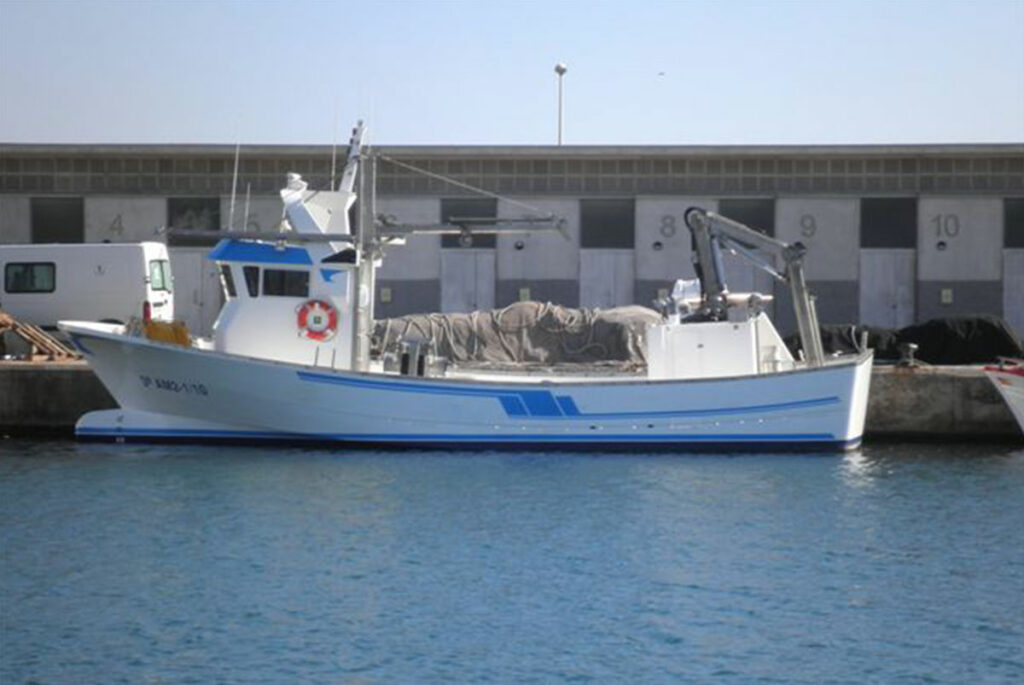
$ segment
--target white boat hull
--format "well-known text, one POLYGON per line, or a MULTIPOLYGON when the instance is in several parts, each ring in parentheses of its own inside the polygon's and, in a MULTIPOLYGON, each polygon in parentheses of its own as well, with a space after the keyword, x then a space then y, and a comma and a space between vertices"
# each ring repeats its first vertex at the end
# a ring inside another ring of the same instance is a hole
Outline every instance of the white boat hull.
POLYGON ((114 327, 76 322, 62 324, 122 409, 88 413, 80 419, 75 430, 80 437, 104 439, 269 440, 309 440, 396 446, 581 447, 596 449, 635 446, 676 449, 851 448, 859 444, 863 431, 870 379, 871 353, 816 368, 733 378, 686 380, 606 379, 551 379, 516 382, 410 377, 376 373, 345 372, 173 346, 118 334, 114 327))
POLYGON ((1012 360, 998 367, 994 366, 985 367, 985 373, 991 380, 1009 408, 1022 432, 1024 432, 1024 361, 1018 360, 1012 360))

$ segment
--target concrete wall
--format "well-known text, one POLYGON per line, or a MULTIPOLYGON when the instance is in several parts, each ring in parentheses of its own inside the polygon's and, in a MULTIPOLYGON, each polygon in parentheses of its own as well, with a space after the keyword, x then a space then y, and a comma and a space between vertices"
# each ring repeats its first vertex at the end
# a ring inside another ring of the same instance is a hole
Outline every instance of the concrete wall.
POLYGON ((70 432, 81 415, 92 410, 116 408, 116 403, 89 368, 85 362, 41 364, 37 363, 3 362, 0 366, 0 431, 7 433, 26 433, 52 431, 70 432))
MULTIPOLYGON (((277 231, 282 218, 282 204, 279 196, 262 196, 250 197, 248 220, 245 226, 244 230, 255 231, 277 231)), ((243 230, 245 208, 244 190, 236 196, 235 207, 234 226, 235 230, 243 230)), ((220 208, 220 219, 222 227, 227 229, 230 215, 231 203, 230 195, 221 197, 220 208)))
POLYGON ((973 437, 987 439, 1020 439, 1024 437, 1001 396, 979 367, 875 367, 873 371, 865 429, 867 436, 902 436, 932 439, 943 439, 973 437))
POLYGON ((85 242, 101 242, 105 240, 112 242, 166 241, 166 237, 158 233, 158 229, 167 226, 167 199, 162 197, 114 196, 85 197, 84 208, 85 242))
POLYGON ((671 290, 677 279, 691 279, 696 277, 692 262, 690 230, 685 226, 684 215, 687 208, 695 206, 711 211, 717 210, 717 201, 707 197, 638 197, 636 203, 635 244, 635 279, 634 300, 638 303, 650 307, 653 300, 666 296, 671 290))
MULTIPOLYGON (((389 247, 382 268, 378 270, 378 279, 406 281, 438 280, 440 276, 440 238, 436 235, 409 236, 405 245, 389 247)), ((434 224, 439 221, 440 209, 439 198, 429 197, 424 198, 404 197, 402 198, 382 198, 377 201, 378 212, 391 217, 399 223, 414 224, 434 224)))
POLYGON ((569 306, 577 306, 579 296, 579 204, 576 200, 528 197, 515 197, 515 201, 536 208, 536 212, 502 200, 498 204, 498 217, 503 218, 520 218, 525 215, 550 213, 565 219, 564 232, 548 231, 526 234, 497 235, 496 272, 495 305, 501 307, 521 299, 520 295, 527 295, 529 299, 552 302, 569 306))
MULTIPOLYGON (((562 199, 518 197, 514 200, 537 208, 539 214, 550 213, 565 219, 566 236, 554 231, 537 232, 528 234, 515 234, 499 235, 497 239, 497 271, 499 280, 577 280, 579 264, 579 202, 569 199, 562 199), (522 244, 521 250, 516 248, 517 244, 522 244)), ((522 207, 499 200, 498 209, 498 218, 519 218, 531 212, 522 207)))
POLYGON ((0 194, 0 243, 18 244, 31 242, 30 205, 29 197, 25 196, 0 194))
POLYGON ((1003 203, 1001 198, 971 198, 921 197, 918 209, 918 264, 917 319, 922 321, 930 318, 974 313, 1002 314, 1002 297, 1003 203))
MULTIPOLYGON (((149 240, 163 240, 155 231, 167 225, 167 196, 115 195, 84 196, 85 241, 90 242, 108 240, 112 242, 129 242, 149 240)), ((31 243, 30 196, 0 194, 0 243, 31 243)), ((259 196, 250 198, 249 230, 275 231, 281 221, 281 202, 277 196, 259 196)), ((220 203, 221 222, 226 228, 230 209, 230 196, 223 196, 220 203)), ((236 227, 241 227, 245 200, 244 195, 236 198, 236 227)))
POLYGON ((811 281, 856 282, 859 274, 859 224, 860 216, 859 201, 855 199, 805 198, 780 198, 776 204, 776 235, 779 239, 790 242, 802 242, 808 249, 805 268, 806 278, 811 281))
MULTIPOLYGON (((411 313, 439 311, 441 301, 440 286, 440 237, 436 235, 409 236, 405 245, 387 248, 383 265, 377 272, 377 298, 375 314, 376 318, 386 318, 411 313)), ((431 224, 440 221, 440 200, 436 197, 400 197, 396 198, 380 198, 377 204, 378 212, 392 217, 400 223, 417 224, 431 224)))
MULTIPOLYGON (((856 323, 859 319, 859 259, 860 255, 859 238, 860 204, 858 200, 846 198, 780 198, 776 203, 776 237, 787 242, 802 242, 808 249, 805 265, 805 274, 811 291, 815 295, 819 320, 823 324, 856 323)), ((789 288, 783 284, 775 283, 776 303, 775 308, 776 326, 784 333, 795 332, 796 324, 789 288)))
MULTIPOLYGON (((1019 333, 1024 334, 1020 249, 1003 249, 1003 197, 926 196, 919 199, 917 250, 859 249, 859 199, 855 197, 787 196, 776 201, 776 234, 784 240, 800 240, 810 247, 806 265, 809 284, 818 297, 820 321, 827 323, 862 322, 894 328, 940 316, 988 313, 1006 316, 1019 333)), ((693 204, 714 210, 719 202, 713 197, 639 195, 636 200, 634 249, 607 255, 590 254, 587 269, 582 268, 579 241, 579 198, 570 196, 515 197, 519 201, 566 218, 570 242, 555 234, 501 235, 493 252, 493 283, 472 286, 485 289, 496 307, 527 297, 576 306, 581 302, 581 287, 594 289, 607 268, 602 264, 614 262, 616 274, 631 281, 631 290, 616 283, 610 299, 626 299, 646 306, 670 289, 675 279, 693 277, 689 233, 683 222, 683 211, 693 204)), ((389 248, 383 268, 378 273, 378 316, 440 310, 444 278, 440 236, 414 236, 405 247, 389 248)), ((85 238, 89 241, 128 241, 161 239, 153 230, 166 224, 166 196, 86 195, 84 202, 85 238)), ((758 289, 776 295, 775 316, 781 330, 790 331, 795 327, 788 292, 737 259, 727 261, 731 290, 758 289)), ((0 194, 0 243, 25 243, 31 240, 30 196, 21 194, 0 194)), ((440 197, 432 195, 379 197, 379 209, 402 222, 427 224, 439 221, 440 197)), ((276 194, 250 198, 249 230, 275 230, 281 219, 281 206, 276 194)), ((528 210, 506 201, 498 202, 498 216, 519 218, 528 210)), ((221 223, 228 222, 230 197, 220 196, 221 223)), ((236 225, 241 225, 245 202, 244 193, 236 198, 236 225)), ((186 314, 189 302, 181 298, 178 310, 186 314)), ((454 272, 448 276, 452 283, 466 281, 454 272)))

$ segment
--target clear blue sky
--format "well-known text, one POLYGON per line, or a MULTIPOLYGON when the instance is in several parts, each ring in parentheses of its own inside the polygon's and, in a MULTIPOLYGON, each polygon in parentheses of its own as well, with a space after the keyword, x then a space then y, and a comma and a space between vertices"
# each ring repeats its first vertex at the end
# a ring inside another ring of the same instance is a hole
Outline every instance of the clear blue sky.
POLYGON ((0 142, 330 143, 336 124, 341 136, 356 118, 367 118, 373 142, 387 144, 550 144, 556 137, 556 62, 565 60, 565 143, 570 144, 942 143, 1024 141, 1024 0, 750 2, 538 1, 309 1, 275 2, 0 0, 0 142))

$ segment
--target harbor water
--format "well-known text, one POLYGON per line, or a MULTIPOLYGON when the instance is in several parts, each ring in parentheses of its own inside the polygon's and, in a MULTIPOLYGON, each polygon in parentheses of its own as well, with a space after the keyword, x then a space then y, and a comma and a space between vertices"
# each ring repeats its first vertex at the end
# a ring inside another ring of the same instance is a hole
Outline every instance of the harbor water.
POLYGON ((728 455, 386 452, 281 448, 113 445, 9 440, 0 442, 0 683, 284 683, 581 682, 608 683, 1004 683, 1024 681, 1024 448, 1012 445, 877 444, 848 455, 728 455))

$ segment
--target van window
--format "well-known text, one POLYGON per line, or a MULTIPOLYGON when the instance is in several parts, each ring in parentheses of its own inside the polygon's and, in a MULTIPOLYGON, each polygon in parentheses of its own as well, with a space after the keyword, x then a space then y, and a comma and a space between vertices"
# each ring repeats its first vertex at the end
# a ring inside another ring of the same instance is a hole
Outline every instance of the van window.
POLYGON ((169 260, 161 260, 162 268, 164 275, 164 280, 167 291, 170 292, 173 290, 173 275, 171 269, 171 265, 169 260))
POLYGON ((222 284, 229 299, 237 296, 237 292, 235 286, 230 266, 225 264, 226 265, 221 265, 220 269, 222 284))
POLYGON ((6 293, 49 293, 55 291, 55 263, 15 263, 11 262, 5 266, 4 283, 6 293))
POLYGON ((257 297, 259 294, 259 267, 253 266, 243 266, 243 272, 248 293, 252 297, 257 297))
POLYGON ((263 277, 263 295, 268 296, 308 297, 309 285, 309 275, 307 271, 265 269, 263 277))
POLYGON ((150 280, 150 286, 152 290, 159 291, 171 291, 172 279, 170 269, 170 263, 166 260, 153 260, 149 262, 150 280))

